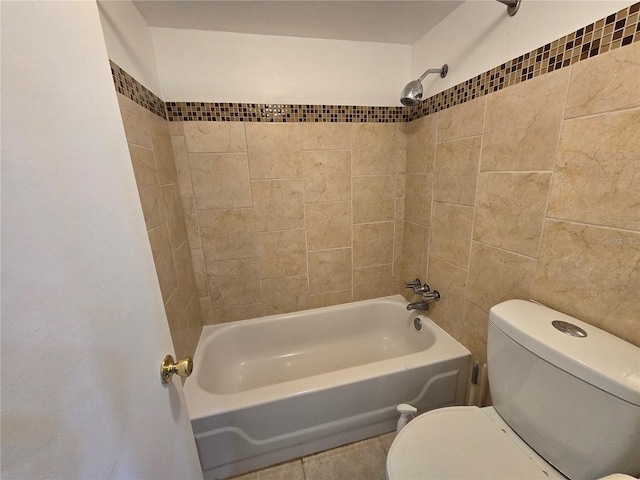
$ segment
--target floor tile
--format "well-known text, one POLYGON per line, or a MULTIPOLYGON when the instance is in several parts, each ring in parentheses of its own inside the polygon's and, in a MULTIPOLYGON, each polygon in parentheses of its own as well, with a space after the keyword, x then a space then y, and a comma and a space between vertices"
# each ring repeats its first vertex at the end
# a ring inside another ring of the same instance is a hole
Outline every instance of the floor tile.
POLYGON ((379 438, 376 437, 303 458, 303 465, 306 480, 381 480, 385 480, 386 452, 379 438))
POLYGON ((379 436, 379 438, 386 452, 388 453, 392 443, 395 438, 396 434, 396 432, 395 431, 379 436))
POLYGON ((235 477, 228 480, 305 480, 301 459, 296 460, 259 470, 235 477))

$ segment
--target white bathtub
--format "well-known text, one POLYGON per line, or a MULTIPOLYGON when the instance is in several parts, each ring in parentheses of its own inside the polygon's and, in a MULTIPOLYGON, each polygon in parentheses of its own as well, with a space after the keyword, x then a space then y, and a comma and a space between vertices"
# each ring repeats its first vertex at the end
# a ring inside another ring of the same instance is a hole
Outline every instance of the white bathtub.
POLYGON ((470 356, 468 351, 425 316, 420 316, 423 326, 420 332, 414 328, 413 320, 419 313, 406 311, 407 302, 398 295, 383 298, 220 325, 204 327, 194 358, 194 374, 185 382, 185 394, 205 478, 224 478, 394 430, 398 416, 395 409, 398 403, 410 403, 422 410, 463 404, 470 356))

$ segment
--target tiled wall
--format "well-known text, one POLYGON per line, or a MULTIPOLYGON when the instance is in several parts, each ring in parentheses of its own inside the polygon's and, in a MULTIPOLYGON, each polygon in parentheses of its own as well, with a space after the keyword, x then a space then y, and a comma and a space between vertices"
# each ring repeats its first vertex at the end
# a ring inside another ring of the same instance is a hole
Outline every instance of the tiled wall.
POLYGON ((640 346, 640 44, 636 43, 412 122, 414 133, 408 140, 404 248, 400 269, 403 278, 427 275, 430 285, 442 291, 443 299, 428 314, 470 349, 476 358, 485 362, 488 311, 492 305, 510 298, 533 299, 600 327, 640 346), (415 202, 432 206, 428 209, 416 209, 415 202))
MULTIPOLYGON (((217 323, 409 291, 402 287, 402 281, 419 276, 441 291, 444 298, 428 314, 485 362, 488 309, 506 298, 530 298, 573 315, 640 345, 640 167, 639 126, 640 86, 639 3, 610 16, 437 95, 415 108, 289 105, 215 104, 192 102, 167 103, 168 121, 195 275, 196 291, 205 324, 217 323)), ((142 90, 113 64, 115 88, 151 109, 162 101, 142 90)), ((142 198, 145 219, 161 206, 157 187, 145 186, 150 196, 142 198)), ((183 319, 184 343, 193 347, 199 329, 183 319)), ((169 178, 174 200, 164 215, 179 218, 175 177, 169 178)), ((162 284, 171 269, 159 261, 157 268, 162 284)), ((162 237, 171 239, 170 219, 162 237)), ((186 306, 195 312, 193 297, 188 298, 186 306)))
POLYGON ((168 122, 122 95, 118 94, 118 99, 150 243, 175 351, 178 358, 193 354, 203 325, 192 262, 169 131, 168 122))
POLYGON ((392 292, 392 267, 395 248, 398 252, 400 239, 395 220, 402 212, 404 189, 404 163, 406 139, 400 124, 384 123, 290 123, 197 122, 171 122, 170 127, 201 305, 207 324, 218 323, 387 295, 392 292))

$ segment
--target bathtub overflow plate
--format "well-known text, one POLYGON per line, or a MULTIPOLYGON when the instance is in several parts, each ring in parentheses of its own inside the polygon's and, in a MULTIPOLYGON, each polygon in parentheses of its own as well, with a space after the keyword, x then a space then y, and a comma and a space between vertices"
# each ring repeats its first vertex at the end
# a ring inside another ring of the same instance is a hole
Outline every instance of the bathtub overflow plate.
POLYGON ((581 328, 576 325, 572 324, 568 322, 557 320, 553 320, 552 324, 555 328, 565 334, 570 336, 582 338, 587 337, 587 332, 581 328))
POLYGON ((422 327, 422 322, 420 318, 416 317, 413 322, 415 329, 419 331, 422 327))

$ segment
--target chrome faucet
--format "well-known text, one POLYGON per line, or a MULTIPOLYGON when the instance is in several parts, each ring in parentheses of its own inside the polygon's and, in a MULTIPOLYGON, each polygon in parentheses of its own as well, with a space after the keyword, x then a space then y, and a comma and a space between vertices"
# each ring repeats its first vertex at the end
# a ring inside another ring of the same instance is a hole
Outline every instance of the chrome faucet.
POLYGON ((416 278, 415 280, 405 282, 406 289, 407 288, 413 289, 414 293, 423 295, 420 301, 409 303, 406 308, 409 310, 428 310, 430 301, 440 301, 441 296, 438 290, 431 291, 431 290, 428 284, 422 284, 420 279, 416 278))

